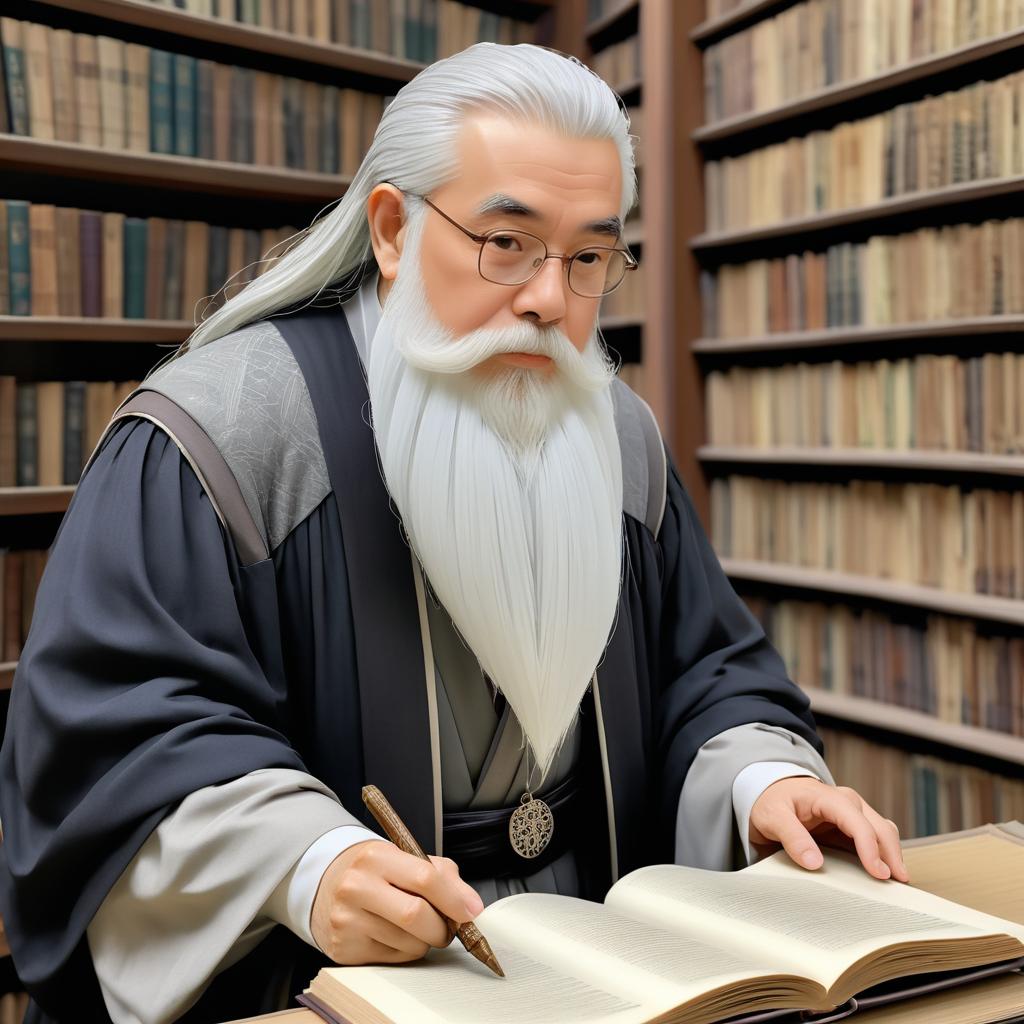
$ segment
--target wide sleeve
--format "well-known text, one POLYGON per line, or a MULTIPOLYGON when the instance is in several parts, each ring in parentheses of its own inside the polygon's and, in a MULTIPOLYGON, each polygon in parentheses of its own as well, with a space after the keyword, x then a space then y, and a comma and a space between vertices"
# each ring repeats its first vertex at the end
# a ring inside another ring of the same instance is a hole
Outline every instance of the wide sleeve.
MULTIPOLYGON (((678 810, 684 784, 700 750, 708 741, 738 726, 759 723, 792 733, 820 756, 825 752, 809 708, 809 699, 788 676, 783 661, 768 640, 759 622, 733 590, 708 540, 687 492, 669 459, 665 515, 657 538, 661 556, 656 739, 662 772, 659 811, 662 828, 678 840, 678 810)), ((722 823, 712 860, 726 863, 733 830, 730 791, 736 771, 718 780, 714 797, 721 808, 722 823)), ((756 738, 747 761, 741 745, 733 766, 765 759, 764 734, 745 732, 747 739, 756 738)), ((787 745, 791 756, 768 759, 799 760, 792 745, 787 745)), ((700 828, 702 815, 698 811, 690 820, 700 828)))
POLYGON ((276 768, 256 770, 238 779, 203 788, 187 796, 153 831, 106 897, 87 929, 88 942, 108 1012, 115 1024, 164 1024, 175 1020, 197 1000, 212 977, 246 955, 279 922, 313 945, 308 919, 309 908, 289 906, 299 864, 322 836, 351 833, 353 842, 379 838, 345 810, 329 788, 305 772, 276 768))
POLYGON ((171 439, 147 420, 127 419, 110 429, 103 447, 80 482, 57 535, 37 594, 32 626, 15 674, 6 734, 0 754, 0 812, 5 840, 0 845, 0 907, 18 973, 35 999, 52 1017, 82 1019, 101 997, 85 941, 86 928, 109 891, 157 824, 190 793, 270 767, 306 771, 287 737, 287 694, 281 672, 269 671, 256 653, 273 649, 271 630, 253 628, 254 609, 262 609, 262 625, 276 621, 272 563, 257 563, 248 577, 196 476, 171 439))
POLYGON ((712 870, 737 870, 757 860, 749 844, 749 817, 753 804, 767 786, 781 778, 804 774, 834 785, 831 774, 820 753, 805 740, 784 728, 756 722, 730 728, 712 737, 702 745, 688 772, 680 794, 676 818, 674 863, 712 870))

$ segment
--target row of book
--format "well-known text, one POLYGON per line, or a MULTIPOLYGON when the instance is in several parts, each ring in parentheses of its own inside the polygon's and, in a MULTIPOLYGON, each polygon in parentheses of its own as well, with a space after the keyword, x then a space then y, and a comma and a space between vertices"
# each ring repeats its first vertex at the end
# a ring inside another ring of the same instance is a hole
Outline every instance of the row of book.
POLYGON ((1024 598, 1024 490, 972 489, 929 483, 900 483, 856 479, 844 484, 776 480, 734 475, 714 479, 711 484, 712 535, 719 556, 847 573, 932 587, 952 592, 968 592, 1012 598, 1024 598))
POLYGON ((791 600, 773 601, 747 595, 745 600, 783 659, 792 678, 802 686, 825 690, 833 693, 866 698, 930 714, 945 722, 982 727, 1024 737, 1024 635, 1006 636, 984 632, 970 619, 918 614, 896 617, 891 614, 845 605, 791 600))
POLYGON ((10 663, 18 660, 29 632, 36 595, 49 555, 49 550, 25 549, 0 549, 0 655, 0 661, 10 663))
POLYGON ((869 0, 806 0, 706 48, 704 55, 705 117, 710 122, 746 113, 770 109, 838 84, 867 78, 895 68, 1024 27, 1024 0, 918 0, 914 4, 869 0))
POLYGON ((840 327, 880 326, 1024 312, 1024 218, 1014 217, 1000 220, 922 228, 908 234, 871 236, 864 242, 841 242, 821 252, 806 251, 778 258, 723 265, 714 272, 701 272, 703 327, 706 338, 742 338, 772 333, 840 327))
POLYGON ((139 385, 140 381, 18 381, 12 376, 4 375, 0 377, 0 486, 59 486, 78 483, 83 468, 117 407, 139 385))
POLYGON ((532 24, 452 0, 246 0, 154 0, 164 6, 182 8, 191 13, 292 34, 320 42, 373 50, 410 60, 429 63, 459 51, 478 41, 489 41, 508 44, 533 41, 534 29, 532 24))
POLYGON ((297 169, 328 174, 354 175, 370 145, 389 97, 174 53, 106 36, 96 36, 6 17, 0 18, 6 99, 0 105, 0 130, 19 135, 83 144, 120 151, 147 152, 297 169))
POLYGON ((639 33, 604 48, 589 59, 589 67, 614 89, 619 90, 630 86, 643 76, 641 37, 639 33))
POLYGON ((1024 355, 1012 352, 994 352, 968 358, 931 354, 892 360, 788 364, 777 367, 732 366, 727 370, 711 370, 706 377, 708 439, 711 444, 763 447, 803 446, 870 449, 967 451, 1006 455, 1024 453, 1024 355))
POLYGON ((975 82, 963 88, 899 105, 868 118, 847 122, 736 156, 706 162, 705 171, 707 227, 710 232, 740 229, 880 202, 886 198, 968 182, 1001 179, 1024 173, 1024 122, 1019 113, 1024 105, 1024 70, 990 81, 975 82))
POLYGON ((159 217, 147 218, 16 200, 0 200, 0 315, 69 316, 186 320, 194 324, 272 265, 298 239, 299 228, 237 228, 159 217))
POLYGON ((824 757, 837 784, 851 787, 881 815, 895 822, 903 839, 962 830, 993 822, 1024 819, 1024 780, 995 773, 973 765, 967 765, 877 742, 860 735, 819 723, 817 729, 825 748, 824 757))

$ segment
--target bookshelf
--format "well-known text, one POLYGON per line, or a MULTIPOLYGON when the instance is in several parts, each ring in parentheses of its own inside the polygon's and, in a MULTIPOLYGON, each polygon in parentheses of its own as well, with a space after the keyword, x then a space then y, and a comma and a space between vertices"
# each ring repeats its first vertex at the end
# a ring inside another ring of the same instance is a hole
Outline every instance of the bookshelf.
POLYGON ((993 38, 967 43, 948 52, 925 56, 875 75, 854 81, 836 83, 805 96, 763 111, 742 114, 717 120, 694 131, 691 137, 701 145, 735 139, 768 125, 781 128, 803 116, 829 112, 848 104, 914 83, 922 88, 940 84, 944 73, 977 65, 980 72, 984 70, 983 63, 995 56, 1024 46, 1024 30, 1015 30, 1003 33, 993 38))
POLYGON ((885 228, 886 223, 902 216, 922 212, 941 212, 957 204, 974 204, 997 199, 1018 197, 1024 190, 1024 175, 989 181, 966 182, 908 195, 896 196, 872 204, 785 220, 749 228, 705 233, 691 239, 691 247, 698 252, 727 249, 767 240, 786 241, 787 237, 821 234, 840 228, 885 228))
POLYGON ((689 39, 694 43, 703 46, 709 44, 727 33, 736 31, 753 21, 785 5, 786 0, 741 0, 728 6, 732 8, 710 17, 690 28, 687 34, 689 39))
POLYGON ((1003 475, 1013 477, 1024 475, 1024 457, 991 455, 984 453, 918 450, 891 451, 874 449, 827 448, 806 446, 775 446, 766 449, 752 446, 704 445, 697 451, 701 461, 707 463, 746 465, 754 464, 784 466, 830 466, 899 471, 906 470, 948 474, 1003 475))
POLYGON ((807 590, 865 600, 899 604, 1020 626, 1024 626, 1024 602, 994 596, 962 593, 864 575, 828 570, 819 570, 766 561, 723 557, 720 562, 732 580, 765 583, 788 591, 807 590))
POLYGON ((0 162, 9 169, 26 174, 39 173, 82 181, 100 181, 117 186, 150 186, 166 191, 202 192, 205 196, 230 196, 236 199, 257 199, 271 194, 275 201, 312 202, 325 203, 335 200, 347 187, 350 180, 336 176, 293 169, 263 167, 171 155, 118 152, 81 144, 23 138, 4 133, 0 137, 0 162))
POLYGON ((720 354, 752 353, 807 348, 826 348, 836 346, 867 346, 882 343, 912 344, 917 347, 926 346, 936 339, 952 337, 959 338, 990 334, 1018 334, 1024 327, 1024 316, 1009 314, 929 321, 873 327, 831 328, 824 330, 782 331, 764 335, 739 338, 697 338, 691 345, 692 351, 710 357, 720 354))
MULTIPOLYGON (((917 429, 947 415, 943 429, 963 429, 962 411, 969 403, 988 429, 1004 407, 1000 374, 967 396, 966 366, 991 354, 1021 354, 1022 312, 1009 299, 1024 270, 1005 250, 973 249, 978 237, 945 235, 942 260, 955 251, 960 276, 971 270, 969 287, 954 277, 938 286, 934 261, 915 263, 914 286, 929 294, 927 314, 874 322, 888 277, 865 253, 881 237, 895 255, 897 244, 959 226, 1001 225, 1020 215, 1024 168, 1024 138, 1015 137, 987 175, 980 155, 1005 125, 990 115, 1003 95, 1015 95, 1024 58, 1024 11, 1005 6, 1006 20, 982 30, 947 21, 956 6, 946 0, 914 4, 903 40, 866 21, 869 7, 838 0, 823 46, 829 47, 832 78, 822 84, 785 69, 748 82, 740 57, 779 55, 801 69, 814 39, 816 0, 735 3, 707 0, 704 20, 688 29, 684 61, 700 69, 702 94, 717 114, 675 127, 704 175, 707 218, 689 232, 676 271, 687 287, 700 278, 702 323, 677 318, 680 349, 675 379, 681 402, 693 394, 706 416, 681 424, 679 447, 698 463, 683 469, 688 486, 699 495, 725 493, 719 484, 743 477, 771 508, 735 509, 710 501, 701 509, 712 529, 736 531, 735 514, 762 538, 779 528, 803 545, 799 562, 723 556, 726 573, 767 627, 798 679, 843 678, 849 686, 867 688, 884 659, 891 693, 867 695, 801 683, 840 763, 854 775, 841 780, 863 792, 915 789, 900 830, 921 827, 921 771, 935 793, 935 773, 963 766, 983 764, 985 771, 969 784, 996 794, 1024 775, 1020 701, 1024 666, 1014 660, 1024 629, 1024 599, 827 568, 812 553, 822 521, 802 520, 804 487, 846 490, 858 481, 939 484, 963 495, 961 530, 965 545, 995 526, 1006 530, 1000 542, 987 541, 994 558, 1019 544, 1014 521, 968 519, 970 500, 988 488, 1007 509, 1024 488, 1024 458, 1011 429, 999 435, 1001 447, 921 444, 917 429), (835 428, 837 391, 797 391, 811 404, 797 415, 801 443, 792 443, 791 385, 852 364, 879 372, 879 392, 857 391, 859 443, 833 434, 825 445, 815 435, 835 428), (902 408, 906 392, 891 388, 890 365, 935 359, 957 375, 956 407, 945 414, 922 382, 915 384, 916 413, 902 408), (826 284, 822 320, 810 315, 808 253, 839 268, 826 284), (992 306, 944 316, 942 289, 1000 295, 992 306), (825 152, 858 175, 842 184, 851 197, 865 187, 869 201, 844 201, 842 189, 810 160, 825 152), (885 443, 885 424, 912 414, 915 445, 885 443), (871 120, 883 123, 882 165, 868 162, 871 120), (738 303, 754 310, 752 330, 719 319, 738 303), (959 103, 963 141, 935 113, 959 103), (934 664, 961 633, 971 635, 950 665, 934 664), (716 60, 734 54, 731 83, 716 77, 716 60), (952 719, 981 710, 1001 726, 952 719), (914 772, 913 780, 868 777, 886 770, 914 772), (936 758, 924 770, 911 752, 923 749, 936 758), (846 664, 852 642, 862 644, 854 670, 846 664), (852 23, 861 34, 854 44, 840 33, 852 23), (928 673, 907 659, 930 657, 928 673), (757 491, 758 481, 779 483, 775 490, 757 491), (922 708, 938 698, 942 716, 922 708), (951 177, 940 179, 936 150, 951 177), (893 624, 883 638, 879 622, 893 624)), ((875 15, 898 19, 899 5, 882 5, 875 15)))
POLYGON ((803 687, 810 700, 813 714, 836 722, 875 726, 884 721, 886 729, 897 737, 910 737, 931 742, 943 748, 966 751, 1002 763, 1002 769, 1014 771, 1024 767, 1024 740, 1018 737, 994 735, 992 730, 941 721, 932 715, 864 697, 844 695, 813 687, 803 687))

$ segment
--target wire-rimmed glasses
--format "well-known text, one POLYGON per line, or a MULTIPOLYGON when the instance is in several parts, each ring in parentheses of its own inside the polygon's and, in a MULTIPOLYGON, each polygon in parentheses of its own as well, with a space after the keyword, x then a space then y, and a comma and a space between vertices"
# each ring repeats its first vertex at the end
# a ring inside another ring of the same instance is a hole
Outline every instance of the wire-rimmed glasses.
POLYGON ((442 211, 426 196, 400 190, 423 201, 480 246, 478 269, 481 276, 490 282, 510 286, 522 285, 537 274, 548 258, 557 258, 568 265, 568 283, 573 292, 583 297, 594 298, 608 294, 620 285, 627 272, 637 269, 637 260, 626 250, 610 246, 594 245, 585 247, 570 255, 549 253, 545 242, 537 236, 518 229, 498 228, 481 235, 472 232, 442 211))

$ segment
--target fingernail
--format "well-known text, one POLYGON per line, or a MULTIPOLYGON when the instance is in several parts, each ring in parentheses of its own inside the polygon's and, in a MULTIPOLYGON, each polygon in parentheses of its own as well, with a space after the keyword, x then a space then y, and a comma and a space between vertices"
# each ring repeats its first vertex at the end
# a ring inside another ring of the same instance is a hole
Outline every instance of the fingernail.
POLYGON ((808 850, 801 856, 801 860, 804 865, 809 868, 817 867, 822 862, 820 854, 813 850, 808 850))
POLYGON ((879 860, 876 863, 876 868, 885 878, 889 878, 891 874, 889 867, 883 861, 879 860))
POLYGON ((478 915, 483 909, 483 904, 478 895, 474 894, 473 896, 467 899, 466 904, 467 911, 472 915, 478 915))

